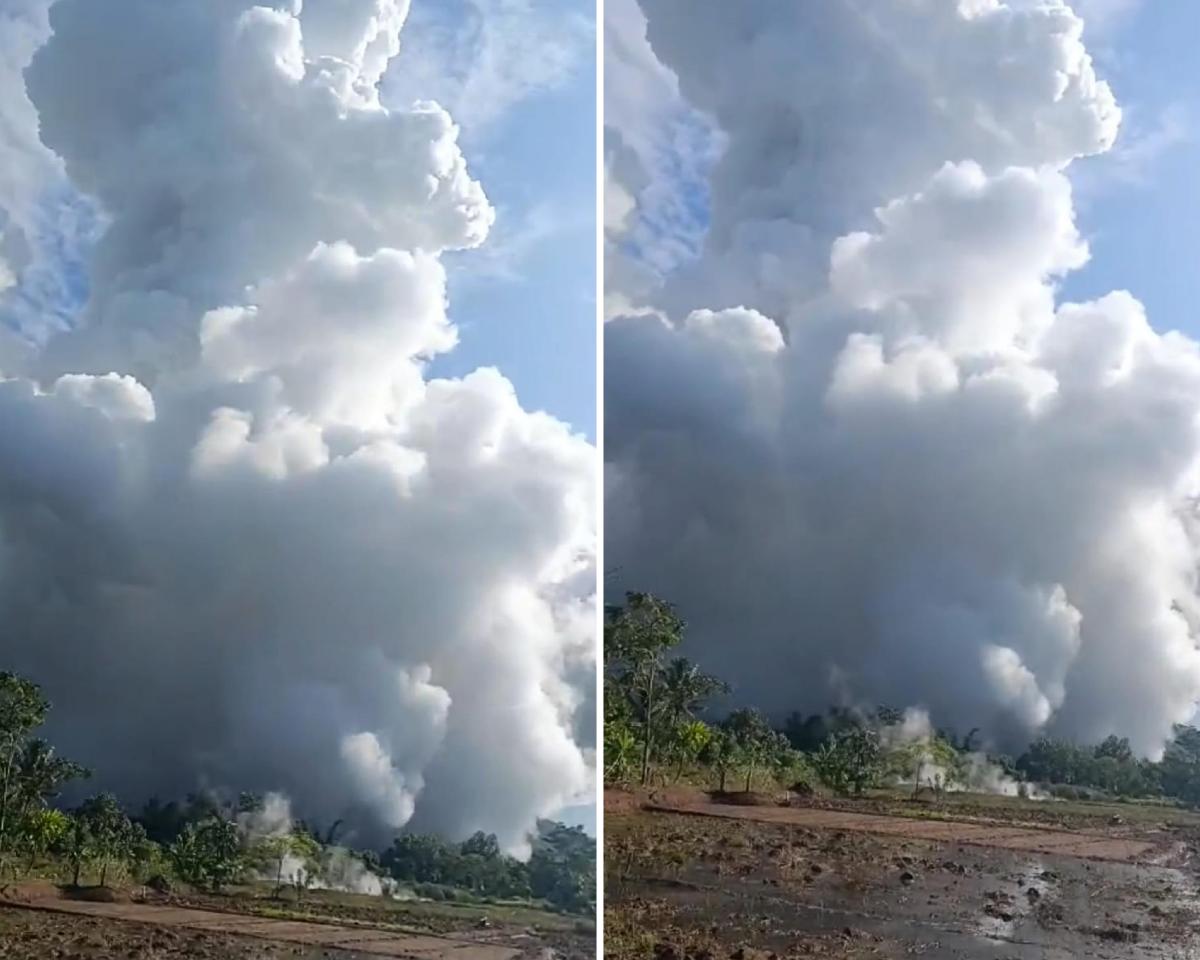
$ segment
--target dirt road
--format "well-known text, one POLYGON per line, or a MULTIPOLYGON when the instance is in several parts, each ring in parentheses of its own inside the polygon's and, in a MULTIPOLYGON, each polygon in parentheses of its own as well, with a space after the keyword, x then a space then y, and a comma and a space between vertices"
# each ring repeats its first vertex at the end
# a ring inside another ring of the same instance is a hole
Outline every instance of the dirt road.
POLYGON ((658 812, 708 816, 798 826, 816 829, 854 831, 919 840, 990 847, 1019 851, 1127 863, 1149 862, 1163 853, 1154 843, 1073 831, 1069 832, 1039 827, 997 825, 947 820, 919 819, 800 807, 740 806, 701 802, 649 804, 645 809, 658 812))
POLYGON ((102 903, 63 899, 0 899, 0 906, 150 925, 155 927, 234 936, 353 952, 358 955, 414 958, 418 960, 516 960, 522 952, 513 948, 456 938, 391 932, 368 927, 275 919, 176 907, 134 903, 102 903))

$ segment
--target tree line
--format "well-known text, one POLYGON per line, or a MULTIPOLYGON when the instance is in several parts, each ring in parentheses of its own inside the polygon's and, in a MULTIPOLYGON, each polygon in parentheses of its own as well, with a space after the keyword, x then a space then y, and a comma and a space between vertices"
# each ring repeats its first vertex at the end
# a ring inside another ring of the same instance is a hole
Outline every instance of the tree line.
POLYGON ((38 684, 12 673, 0 672, 0 885, 45 865, 61 869, 74 887, 89 879, 103 886, 114 880, 135 880, 168 887, 171 879, 214 894, 242 880, 271 878, 276 897, 289 887, 299 900, 313 887, 334 884, 349 862, 357 873, 374 875, 382 885, 406 885, 433 899, 511 898, 540 900, 560 910, 587 913, 595 903, 595 843, 581 828, 541 821, 527 862, 503 853, 495 836, 480 832, 458 844, 433 835, 401 834, 386 851, 351 851, 337 844, 340 821, 323 830, 300 820, 284 832, 258 837, 244 824, 264 809, 264 798, 246 792, 229 801, 211 794, 194 794, 181 801, 151 798, 132 816, 111 792, 98 792, 68 810, 59 802, 68 785, 91 777, 86 767, 58 755, 54 747, 36 734, 47 718, 51 706, 38 684))
POLYGON ((776 727, 754 708, 738 708, 717 723, 704 719, 730 687, 685 658, 671 655, 683 640, 685 625, 671 604, 650 594, 630 592, 623 603, 606 609, 604 644, 604 774, 606 783, 670 783, 697 774, 724 792, 735 786, 749 792, 757 779, 803 791, 822 786, 841 795, 860 795, 872 787, 902 783, 936 793, 952 788, 995 788, 1000 781, 1023 794, 1035 783, 1059 795, 1166 799, 1200 807, 1200 728, 1179 724, 1160 761, 1136 757, 1127 738, 1111 736, 1092 746, 1048 737, 1037 738, 1017 758, 981 750, 976 729, 961 738, 951 731, 931 729, 913 737, 904 730, 905 714, 886 705, 869 712, 834 707, 823 713, 793 712, 776 727))

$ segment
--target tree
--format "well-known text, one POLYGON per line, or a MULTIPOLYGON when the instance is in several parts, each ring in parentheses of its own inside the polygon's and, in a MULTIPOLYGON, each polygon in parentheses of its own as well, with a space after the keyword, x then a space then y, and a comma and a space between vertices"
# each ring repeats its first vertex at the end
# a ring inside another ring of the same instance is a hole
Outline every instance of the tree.
POLYGON ((678 645, 682 639, 684 624, 668 603, 646 593, 628 593, 626 607, 609 609, 605 629, 606 694, 624 697, 628 705, 631 723, 640 737, 642 749, 640 778, 643 785, 649 782, 656 728, 664 707, 662 687, 663 658, 666 650, 678 645))
POLYGON ((739 756, 746 767, 745 791, 750 792, 756 767, 766 759, 775 742, 774 733, 764 718, 756 709, 744 708, 733 712, 724 723, 724 727, 732 736, 739 756))
POLYGON ((220 817, 211 817, 198 823, 189 823, 168 851, 179 877, 193 886, 217 892, 237 874, 241 867, 241 845, 236 823, 220 817))
POLYGON ((497 859, 502 855, 496 835, 478 831, 460 845, 460 853, 465 856, 476 856, 486 859, 497 859))
POLYGON ((620 783, 625 781, 632 770, 637 754, 637 739, 631 730, 619 721, 606 718, 605 723, 604 738, 605 780, 609 783, 620 783))
POLYGON ((279 898, 286 881, 290 881, 292 877, 285 878, 284 871, 289 860, 294 861, 298 870, 315 871, 320 852, 320 847, 316 840, 304 829, 295 829, 286 833, 267 837, 259 841, 253 853, 256 857, 269 863, 274 867, 276 877, 273 896, 279 898))
POLYGON ((1175 725, 1173 741, 1166 748, 1160 767, 1161 787, 1166 793, 1192 805, 1200 804, 1200 729, 1185 725, 1175 725))
POLYGON ((1111 735, 1095 747, 1094 754, 1095 758, 1110 758, 1122 764, 1134 762, 1135 758, 1128 738, 1111 735))
POLYGON ((68 838, 72 826, 70 817, 59 810, 43 808, 35 808, 26 812, 18 828, 21 848, 28 860, 27 869, 32 870, 38 858, 63 845, 68 838))
POLYGON ((863 725, 861 719, 850 711, 839 707, 832 707, 826 715, 818 714, 805 715, 799 712, 793 712, 787 718, 784 725, 784 732, 793 748, 805 753, 816 753, 827 743, 830 738, 842 730, 863 725))
POLYGON ((1033 781, 1071 785, 1088 783, 1091 778, 1091 769, 1094 759, 1094 754, 1068 741, 1042 737, 1031 743, 1028 749, 1017 762, 1017 766, 1026 777, 1033 781))
POLYGON ((0 877, 3 873, 7 856, 13 844, 13 824, 19 813, 18 808, 21 792, 17 772, 26 741, 31 732, 43 724, 50 706, 38 685, 13 673, 1 672, 0 677, 0 877))
POLYGON ((899 743, 888 749, 881 762, 885 774, 899 781, 911 781, 913 788, 912 798, 917 799, 923 781, 937 793, 962 779, 960 755, 952 743, 941 736, 930 736, 899 743))
POLYGON ((33 859, 42 851, 38 848, 44 837, 38 835, 41 828, 52 822, 38 816, 59 794, 63 785, 70 780, 89 776, 88 771, 76 763, 56 756, 53 748, 46 741, 34 738, 24 740, 10 760, 11 766, 6 793, 6 819, 11 828, 5 831, 12 834, 9 846, 19 848, 33 859), (31 829, 35 835, 27 834, 31 829))
POLYGON ((449 879, 448 865, 458 855, 444 840, 436 836, 409 833, 396 837, 392 845, 381 857, 381 864, 394 879, 412 883, 417 882, 444 883, 449 879))
POLYGON ((661 692, 661 732, 658 738, 668 742, 677 762, 676 779, 681 775, 684 764, 695 757, 708 737, 707 725, 696 722, 696 714, 709 698, 719 692, 725 692, 728 688, 722 681, 701 671, 696 665, 685 658, 672 659, 663 672, 661 692))
POLYGON ((76 813, 77 819, 82 822, 87 840, 87 848, 91 858, 99 861, 101 866, 100 885, 106 885, 108 868, 113 862, 124 863, 132 857, 134 846, 147 838, 144 829, 133 824, 120 806, 115 796, 109 793, 100 793, 84 801, 76 813))
POLYGON ((723 726, 712 730, 711 737, 702 754, 703 761, 715 767, 719 775, 719 789, 723 794, 727 789, 728 774, 740 764, 741 756, 737 739, 730 730, 723 726))
POLYGON ((700 720, 691 720, 680 723, 673 731, 671 737, 671 752, 675 755, 676 761, 675 780, 679 779, 685 766, 696 761, 706 748, 713 737, 712 727, 700 720))
POLYGON ((540 821, 528 867, 532 894, 572 912, 588 912, 594 909, 596 882, 596 842, 579 826, 570 827, 560 823, 540 821))
POLYGON ((87 820, 77 811, 70 816, 69 834, 66 843, 68 860, 72 867, 72 883, 73 887, 79 887, 82 867, 90 855, 91 848, 87 820))
POLYGON ((792 747, 789 739, 784 733, 772 731, 772 741, 768 745, 768 762, 777 781, 786 784, 789 789, 799 782, 811 783, 813 776, 810 766, 805 755, 792 747))
POLYGON ((839 793, 852 793, 859 795, 878 778, 880 764, 880 747, 878 735, 874 729, 860 726, 844 728, 829 739, 814 758, 814 766, 822 781, 839 793))

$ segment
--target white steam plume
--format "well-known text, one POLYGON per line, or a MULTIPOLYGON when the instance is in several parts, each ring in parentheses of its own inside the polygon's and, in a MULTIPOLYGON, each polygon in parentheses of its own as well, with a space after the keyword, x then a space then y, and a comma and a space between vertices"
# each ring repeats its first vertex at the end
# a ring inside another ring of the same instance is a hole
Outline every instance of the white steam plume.
POLYGON ((1183 335, 1156 331, 1133 295, 1120 291, 1090 303, 1062 303, 1058 282, 1088 258, 1075 221, 1069 172, 1073 159, 1107 151, 1117 138, 1120 112, 1083 45, 1083 23, 1062 0, 833 0, 827 3, 693 3, 686 0, 641 0, 649 42, 690 103, 710 116, 728 142, 711 175, 711 218, 704 250, 606 328, 607 565, 620 572, 614 587, 651 590, 676 602, 689 625, 690 653, 734 684, 738 697, 778 715, 830 701, 830 677, 840 676, 856 702, 928 705, 940 727, 982 728, 991 744, 1017 749, 1040 730, 1094 741, 1116 731, 1153 756, 1200 697, 1193 498, 1200 492, 1200 345, 1183 335))
POLYGON ((55 703, 51 736, 126 798, 180 794, 202 783, 287 794, 306 819, 351 818, 362 840, 405 825, 461 837, 482 828, 518 850, 537 820, 576 800, 592 782, 585 703, 594 671, 594 448, 551 416, 522 410, 511 384, 492 368, 456 380, 427 378, 427 361, 455 346, 440 253, 483 243, 494 213, 458 148, 455 123, 436 103, 383 106, 376 87, 399 47, 407 0, 293 0, 268 7, 241 0, 59 0, 48 11, 52 34, 24 70, 29 117, 76 187, 96 200, 107 224, 88 265, 89 296, 72 329, 31 350, 0 347, 0 598, 4 665, 42 681, 55 703))
MULTIPOLYGON (((394 883, 370 870, 360 858, 344 847, 322 845, 314 862, 308 862, 290 853, 285 854, 281 861, 260 863, 258 876, 260 880, 290 884, 300 881, 309 887, 378 896, 395 893, 394 883)), ((290 799, 281 794, 272 792, 264 795, 261 809, 240 814, 236 820, 244 847, 251 852, 264 841, 288 836, 296 826, 292 816, 290 799)))

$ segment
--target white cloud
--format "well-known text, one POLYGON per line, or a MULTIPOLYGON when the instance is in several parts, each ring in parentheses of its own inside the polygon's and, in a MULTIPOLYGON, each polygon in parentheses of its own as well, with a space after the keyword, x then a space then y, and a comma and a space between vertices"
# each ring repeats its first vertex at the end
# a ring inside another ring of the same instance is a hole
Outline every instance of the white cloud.
POLYGON ((733 684, 739 698, 779 715, 845 697, 865 704, 927 705, 936 724, 984 729, 993 744, 1013 748, 1041 729, 1093 740, 1115 731, 1153 755, 1200 699, 1195 499, 1200 493, 1200 345, 1178 334, 1156 333, 1134 297, 1120 291, 1087 304, 1060 303, 1059 283, 1088 256, 1076 223, 1072 181, 1080 159, 1113 151, 1122 114, 1083 45, 1082 24, 1063 3, 918 3, 890 0, 695 5, 687 0, 642 0, 651 46, 689 104, 715 119, 728 143, 711 173, 711 225, 697 259, 616 287, 613 299, 636 307, 609 321, 606 333, 606 562, 620 572, 612 587, 655 591, 677 603, 689 626, 688 654, 733 684), (699 318, 731 312, 777 326, 781 348, 747 353, 745 336, 717 342, 699 318))
MULTIPOLYGON (((384 106, 373 83, 399 44, 406 5, 392 0, 317 0, 269 11, 249 3, 60 0, 52 9, 53 33, 27 71, 31 110, 74 185, 104 205, 106 227, 88 262, 90 295, 70 329, 24 355, 0 345, 0 615, 13 627, 6 664, 43 682, 56 705, 51 737, 132 801, 150 793, 179 794, 205 783, 288 794, 303 817, 349 817, 366 841, 405 822, 457 836, 485 828, 519 851, 536 819, 574 801, 593 780, 579 712, 592 682, 594 517, 594 448, 549 415, 525 411, 502 373, 485 368, 460 379, 428 379, 427 361, 457 342, 446 304, 445 253, 478 249, 490 231, 495 212, 469 171, 452 117, 434 105, 384 106)), ((405 33, 404 57, 420 43, 405 33)))

